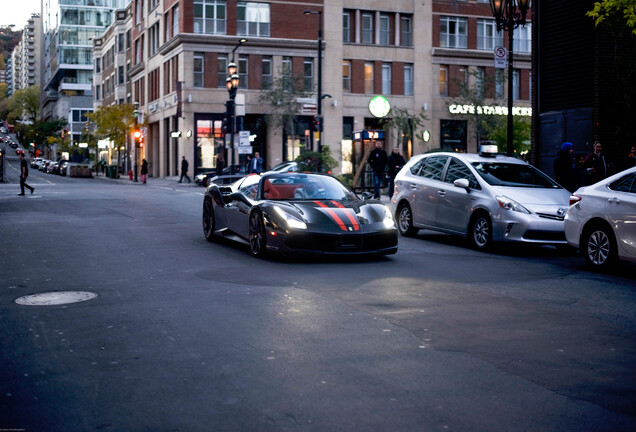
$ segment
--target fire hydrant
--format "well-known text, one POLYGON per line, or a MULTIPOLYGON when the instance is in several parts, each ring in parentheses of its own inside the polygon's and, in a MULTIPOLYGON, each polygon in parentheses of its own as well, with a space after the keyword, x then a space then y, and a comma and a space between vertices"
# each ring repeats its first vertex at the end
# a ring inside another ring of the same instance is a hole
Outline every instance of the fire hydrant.
POLYGON ((133 179, 133 171, 131 170, 128 171, 129 180, 132 181, 133 179))

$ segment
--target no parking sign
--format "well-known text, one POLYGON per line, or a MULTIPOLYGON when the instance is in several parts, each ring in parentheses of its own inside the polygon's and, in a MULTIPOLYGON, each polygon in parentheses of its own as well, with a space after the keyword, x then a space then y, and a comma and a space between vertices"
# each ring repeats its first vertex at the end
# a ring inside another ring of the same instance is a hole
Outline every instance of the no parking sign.
POLYGON ((504 69, 506 68, 508 50, 504 47, 498 46, 494 48, 494 58, 495 68, 504 69))

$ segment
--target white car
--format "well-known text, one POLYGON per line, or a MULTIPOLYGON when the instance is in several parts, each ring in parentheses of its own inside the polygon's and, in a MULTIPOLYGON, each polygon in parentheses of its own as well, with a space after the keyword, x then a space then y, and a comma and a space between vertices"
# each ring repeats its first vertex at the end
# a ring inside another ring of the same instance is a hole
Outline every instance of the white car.
POLYGON ((614 175, 593 185, 579 188, 570 198, 571 206, 567 213, 565 220, 565 230, 566 238, 569 244, 579 249, 587 261, 592 267, 600 269, 608 268, 618 260, 636 262, 636 166, 614 175))
POLYGON ((517 242, 558 245, 566 245, 563 219, 568 209, 570 193, 537 169, 522 160, 495 154, 491 149, 489 154, 436 153, 414 156, 400 171, 395 179, 395 191, 391 201, 399 231, 403 236, 414 236, 421 228, 466 236, 476 249, 487 249, 494 242, 517 242))

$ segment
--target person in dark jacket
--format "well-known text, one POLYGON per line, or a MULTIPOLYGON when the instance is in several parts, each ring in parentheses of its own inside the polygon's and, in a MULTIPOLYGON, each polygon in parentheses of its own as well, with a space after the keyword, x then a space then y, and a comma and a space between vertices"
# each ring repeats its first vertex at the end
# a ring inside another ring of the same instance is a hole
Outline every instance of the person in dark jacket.
POLYGON ((141 179, 143 184, 146 184, 147 180, 148 168, 148 163, 146 159, 145 158, 142 160, 141 171, 141 179))
POLYGON ((628 155, 625 160, 625 169, 631 168, 636 166, 636 145, 632 145, 630 153, 628 155))
POLYGON ((389 198, 393 196, 394 190, 394 180, 396 176, 399 171, 406 163, 405 158, 399 153, 399 149, 397 146, 393 148, 393 150, 391 154, 388 158, 389 197, 389 198))
POLYGON ((375 144, 375 149, 371 153, 368 159, 368 162, 371 166, 373 170, 374 192, 374 198, 379 199, 380 197, 380 189, 388 159, 387 154, 383 149, 383 143, 378 140, 375 144))
POLYGON ((557 152, 557 156, 554 162, 554 172, 555 180, 568 191, 574 192, 575 188, 574 181, 574 162, 572 154, 574 150, 572 142, 564 142, 561 147, 561 149, 557 152))
POLYGON ((584 167, 586 170, 586 185, 594 184, 608 177, 609 173, 608 167, 610 167, 606 160, 606 159, 602 152, 602 144, 597 140, 594 144, 593 151, 585 158, 584 167))
POLYGON ((27 184, 26 180, 28 176, 28 165, 25 159, 24 153, 22 151, 19 155, 21 167, 20 170, 20 183, 21 193, 17 194, 20 196, 25 196, 25 188, 29 189, 32 195, 34 191, 34 188, 27 184))
POLYGON ((181 183, 184 177, 188 180, 188 183, 191 183, 191 180, 187 174, 189 166, 189 165, 187 161, 183 155, 182 159, 181 168, 181 176, 179 182, 180 183, 181 183))
POLYGON ((222 154, 218 154, 216 158, 216 174, 218 175, 222 175, 223 170, 225 167, 225 162, 222 154))

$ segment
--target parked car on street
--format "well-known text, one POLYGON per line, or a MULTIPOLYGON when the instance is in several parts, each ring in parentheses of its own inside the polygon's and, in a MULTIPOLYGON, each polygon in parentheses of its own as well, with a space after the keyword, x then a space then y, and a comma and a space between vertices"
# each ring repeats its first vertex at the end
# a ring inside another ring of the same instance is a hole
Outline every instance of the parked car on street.
POLYGON ((566 238, 569 244, 579 249, 589 265, 598 269, 607 269, 620 260, 636 262, 636 167, 621 172, 590 186, 582 187, 575 191, 570 200, 571 206, 566 214, 565 223, 565 230, 566 238))
POLYGON ((414 236, 421 228, 466 236, 476 249, 487 249, 495 242, 520 242, 541 244, 566 245, 563 220, 568 208, 570 193, 546 175, 527 163, 515 158, 497 155, 495 149, 489 149, 490 153, 475 154, 453 153, 434 153, 415 156, 400 170, 395 179, 395 191, 391 201, 400 233, 405 236, 414 236))
POLYGON ((363 200, 334 177, 325 174, 311 173, 278 173, 262 175, 249 175, 230 185, 212 185, 205 190, 202 219, 204 235, 209 242, 221 236, 247 243, 253 256, 261 257, 271 252, 295 256, 299 254, 316 254, 327 255, 360 254, 383 255, 397 253, 398 236, 390 209, 377 200, 363 200))
POLYGON ((297 172, 298 170, 298 165, 296 162, 292 161, 288 161, 277 165, 265 173, 269 174, 267 173, 297 172))
POLYGON ((32 159, 30 164, 31 168, 38 168, 38 162, 41 162, 42 158, 37 157, 32 159))
POLYGON ((46 170, 46 172, 52 174, 58 174, 59 172, 59 162, 52 161, 47 165, 46 170))
POLYGON ((58 174, 62 176, 66 176, 67 174, 67 166, 69 162, 68 160, 63 159, 59 161, 58 172, 58 174))

